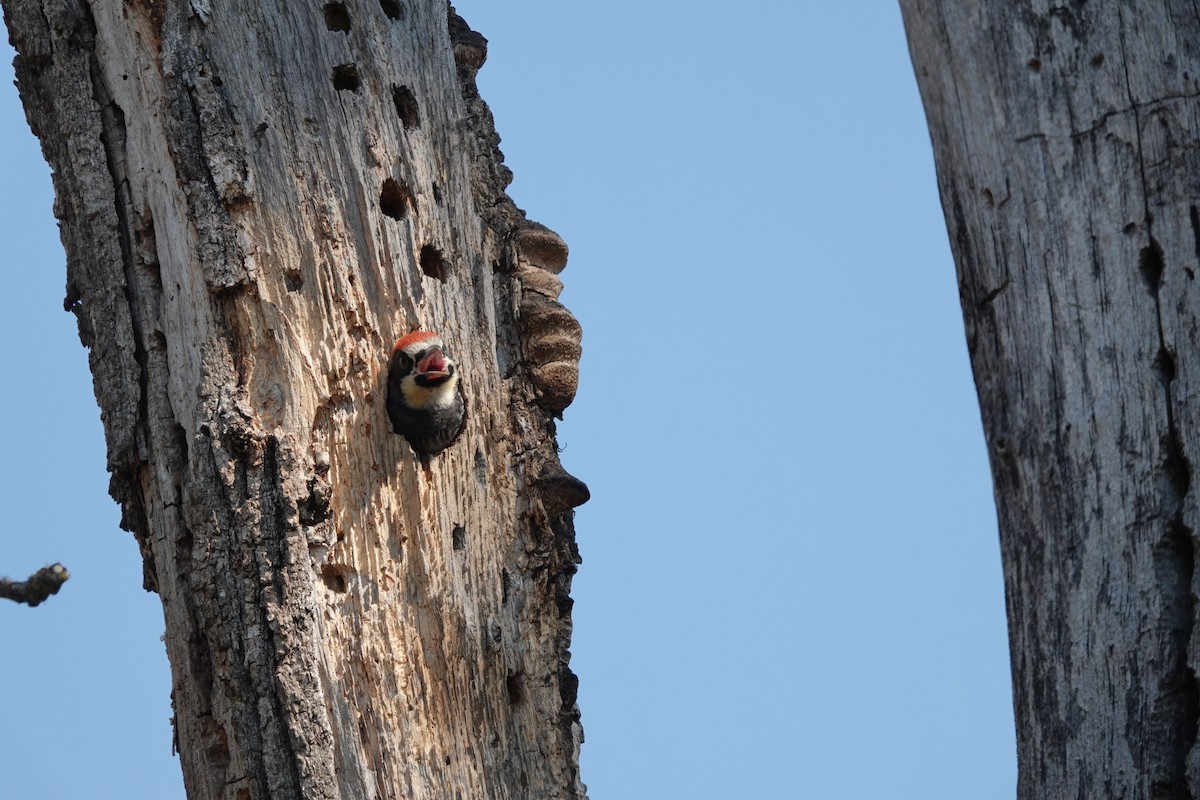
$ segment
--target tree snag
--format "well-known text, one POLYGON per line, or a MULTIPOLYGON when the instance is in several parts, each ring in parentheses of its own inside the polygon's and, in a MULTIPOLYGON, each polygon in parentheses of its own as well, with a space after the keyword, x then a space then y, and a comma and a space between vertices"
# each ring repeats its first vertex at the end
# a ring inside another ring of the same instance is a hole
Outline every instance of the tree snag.
POLYGON ((77 315, 102 412, 112 490, 144 556, 145 584, 163 600, 181 762, 189 798, 581 798, 577 680, 569 669, 570 583, 578 561, 571 513, 588 491, 558 463, 554 418, 575 395, 580 327, 556 300, 566 246, 513 205, 490 113, 474 87, 487 44, 441 1, 298 3, 254 0, 2 0, 27 117, 52 167, 67 264, 67 307, 77 315), (424 466, 390 429, 384 406, 388 357, 394 340, 417 328, 439 330, 458 360, 470 411, 462 438, 424 466))
POLYGON ((957 269, 965 326, 994 478, 1007 596, 1021 798, 1191 798, 1200 793, 1198 658, 1196 561, 1197 495, 1192 486, 1200 428, 1200 167, 1200 19, 1192 2, 1134 3, 1110 0, 1034 6, 986 0, 901 0, 914 65, 929 123, 941 195, 957 269))

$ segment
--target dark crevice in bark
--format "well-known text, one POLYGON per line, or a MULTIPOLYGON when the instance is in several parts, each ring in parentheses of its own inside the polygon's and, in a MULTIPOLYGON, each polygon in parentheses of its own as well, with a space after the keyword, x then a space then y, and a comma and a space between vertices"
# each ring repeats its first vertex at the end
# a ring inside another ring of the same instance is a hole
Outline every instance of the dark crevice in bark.
MULTIPOLYGON (((1194 204, 1189 207, 1189 215, 1194 241, 1194 252, 1198 259, 1200 259, 1200 212, 1194 204)), ((1189 278, 1195 274, 1189 270, 1189 278)))
POLYGON ((1161 246, 1151 237, 1150 244, 1139 252, 1138 264, 1139 270, 1145 280, 1152 295, 1157 299, 1164 269, 1163 262, 1163 256, 1161 246))
POLYGON ((207 57, 198 30, 202 25, 191 16, 169 12, 164 21, 164 35, 180 40, 176 54, 179 66, 165 82, 168 111, 163 117, 168 152, 184 192, 190 219, 207 221, 199 227, 201 263, 206 282, 211 289, 218 292, 244 285, 250 280, 229 209, 245 205, 249 200, 245 193, 245 164, 232 109, 207 57), (214 174, 209 153, 221 153, 223 161, 231 160, 237 166, 225 170, 221 180, 214 174))
MULTIPOLYGON (((137 297, 133 291, 135 280, 133 273, 133 246, 129 213, 131 206, 128 179, 125 168, 126 127, 124 112, 115 102, 104 84, 102 71, 92 46, 88 51, 88 70, 92 91, 92 98, 98 107, 101 125, 100 138, 105 154, 106 163, 113 188, 114 208, 118 223, 116 232, 123 263, 125 279, 122 287, 130 313, 136 362, 140 371, 139 388, 139 425, 147 420, 147 361, 137 297)), ((96 25, 89 6, 85 2, 81 7, 87 28, 90 44, 94 45, 96 25)), ((134 453, 123 453, 125 457, 132 460, 134 453)))
MULTIPOLYGON (((397 115, 405 129, 419 127, 420 123, 419 107, 415 96, 410 88, 404 85, 393 86, 393 100, 397 115)), ((434 184, 434 193, 439 194, 435 183, 434 184)))
MULTIPOLYGON (((1194 531, 1185 523, 1184 512, 1192 481, 1192 467, 1184 446, 1175 411, 1176 358, 1168 345, 1163 322, 1161 287, 1166 267, 1161 246, 1151 234, 1147 245, 1139 253, 1139 268, 1150 287, 1154 298, 1158 337, 1158 349, 1153 366, 1162 387, 1165 405, 1167 429, 1163 437, 1163 469, 1169 488, 1168 506, 1172 509, 1162 539, 1154 549, 1155 568, 1162 587, 1162 612, 1160 623, 1165 629, 1168 652, 1164 653, 1164 673, 1158 681, 1159 694, 1153 701, 1149 734, 1152 738, 1147 755, 1153 760, 1148 766, 1152 773, 1151 796, 1157 800, 1191 800, 1193 796, 1187 777, 1187 757, 1196 741, 1200 712, 1200 685, 1187 657, 1194 623, 1196 601, 1192 589, 1195 566, 1194 531)), ((1147 228, 1153 228, 1148 217, 1147 228)))
MULTIPOLYGON (((1186 776, 1186 759, 1195 740, 1200 712, 1200 695, 1195 674, 1187 662, 1187 651, 1191 628, 1194 603, 1189 591, 1164 594, 1162 612, 1172 647, 1165 664, 1165 672, 1156 683, 1159 695, 1151 713, 1151 733, 1158 741, 1159 748, 1150 752, 1151 757, 1160 757, 1164 763, 1152 763, 1151 797, 1163 800, 1190 800, 1193 796, 1186 776)), ((1190 586, 1194 573, 1195 550, 1192 530, 1183 521, 1182 512, 1178 512, 1167 522, 1166 535, 1154 552, 1156 572, 1166 587, 1190 586)), ((1178 482, 1184 479, 1176 476, 1173 481, 1178 482)))
POLYGON ((1195 566, 1194 533, 1184 520, 1184 509, 1192 481, 1192 466, 1186 454, 1175 411, 1176 358, 1168 346, 1163 323, 1161 288, 1166 267, 1161 246, 1151 234, 1148 244, 1139 253, 1139 269, 1147 281, 1154 297, 1159 344, 1153 366, 1163 391, 1168 429, 1163 438, 1163 470, 1170 490, 1169 505, 1172 509, 1162 540, 1154 548, 1155 569, 1162 587, 1162 612, 1160 624, 1165 627, 1168 652, 1164 653, 1164 673, 1158 681, 1158 695, 1154 700, 1149 722, 1151 741, 1147 755, 1154 760, 1147 766, 1154 775, 1151 781, 1151 797, 1157 800, 1191 800, 1193 796, 1187 777, 1187 757, 1196 741, 1200 712, 1200 686, 1188 660, 1196 603, 1192 588, 1195 566))
MULTIPOLYGON (((100 139, 113 192, 113 208, 116 218, 116 237, 121 256, 120 270, 124 278, 120 287, 128 310, 134 362, 137 369, 137 408, 134 425, 137 432, 120 452, 113 453, 108 466, 112 475, 109 488, 110 494, 122 507, 122 527, 134 534, 143 558, 143 586, 148 591, 158 592, 157 561, 142 495, 143 456, 140 451, 150 436, 149 387, 149 359, 144 322, 145 299, 139 291, 134 224, 134 209, 126 162, 127 131, 124 112, 114 99, 106 86, 102 70, 93 48, 87 51, 87 68, 93 99, 100 114, 100 139)), ((81 4, 82 18, 90 42, 95 42, 96 24, 89 5, 81 4)))
POLYGON ((265 683, 260 688, 259 698, 269 699, 272 712, 266 720, 268 729, 263 731, 277 741, 267 749, 268 762, 264 761, 274 796, 301 796, 302 778, 296 755, 304 750, 304 743, 293 739, 287 726, 289 698, 285 687, 275 676, 282 671, 279 658, 295 659, 298 654, 290 652, 296 643, 289 640, 280 627, 286 624, 277 615, 287 613, 285 603, 289 591, 284 584, 288 561, 287 538, 290 527, 281 477, 278 438, 268 435, 263 450, 261 471, 258 477, 261 527, 258 545, 257 578, 263 596, 255 599, 254 606, 259 612, 258 626, 263 633, 259 679, 265 683))
POLYGON ((1007 279, 1001 285, 991 290, 978 302, 977 307, 980 311, 985 309, 1011 286, 1011 280, 1007 279))
POLYGON ((1155 370, 1164 384, 1169 383, 1175 379, 1176 373, 1176 365, 1174 357, 1166 348, 1160 348, 1154 362, 1155 370))
POLYGON ((513 705, 520 705, 524 700, 524 673, 518 672, 509 675, 506 680, 506 686, 510 704, 513 705))
POLYGON ((1194 795, 1187 776, 1187 757, 1196 743, 1200 711, 1200 685, 1188 658, 1195 622, 1196 598, 1191 585, 1195 570, 1195 534, 1184 518, 1191 481, 1191 466, 1178 425, 1174 386, 1177 368, 1164 325, 1162 285, 1166 267, 1163 249, 1154 236, 1142 128, 1142 117, 1129 74, 1129 54, 1125 39, 1126 18, 1118 3, 1119 35, 1126 93, 1134 116, 1135 141, 1148 243, 1139 253, 1139 267, 1149 283, 1154 299, 1158 339, 1157 369, 1164 397, 1167 428, 1164 434, 1164 469, 1170 490, 1167 506, 1171 509, 1162 541, 1154 548, 1156 567, 1162 589, 1162 616, 1159 622, 1165 628, 1167 652, 1163 654, 1165 673, 1158 679, 1159 694, 1151 700, 1151 739, 1146 750, 1150 762, 1152 797, 1167 800, 1193 800, 1194 795))
MULTIPOLYGON (((511 269, 515 237, 527 217, 505 192, 514 175, 505 165, 491 111, 478 93, 475 77, 487 58, 487 41, 447 4, 448 28, 466 112, 465 126, 472 151, 474 204, 485 224, 494 232, 498 241, 510 243, 500 254, 510 267, 492 273, 497 329, 496 355, 502 374, 513 375, 527 366, 511 302, 520 286, 511 269)), ((530 594, 542 608, 537 613, 547 619, 557 619, 555 654, 558 664, 550 674, 539 675, 537 693, 557 683, 559 741, 569 754, 567 782, 556 797, 586 799, 586 788, 580 780, 578 756, 582 735, 577 697, 578 680, 569 667, 572 630, 570 588, 580 560, 570 508, 548 508, 538 499, 525 513, 529 521, 527 542, 537 554, 526 580, 538 589, 530 594)), ((525 453, 530 459, 555 459, 556 428, 551 414, 539 409, 537 418, 517 421, 516 429, 529 429, 536 440, 525 453), (539 443, 550 449, 550 456, 539 455, 539 443)), ((524 473, 531 476, 542 475, 544 465, 530 462, 524 473)), ((532 487, 525 487, 531 499, 537 494, 532 487)), ((535 690, 526 685, 526 694, 535 690)))
MULTIPOLYGON (((192 672, 207 668, 214 676, 200 702, 213 709, 232 704, 238 710, 222 716, 238 729, 230 737, 217 720, 206 734, 208 748, 228 745, 232 737, 245 773, 237 776, 210 772, 203 777, 222 786, 227 780, 249 785, 249 797, 269 797, 268 771, 263 761, 264 753, 262 706, 258 701, 260 691, 252 673, 258 654, 248 652, 246 637, 249 621, 245 615, 254 609, 244 596, 246 581, 257 584, 257 573, 243 574, 253 566, 244 564, 242 556, 248 545, 239 538, 241 530, 233 511, 246 500, 245 464, 239 459, 232 464, 232 486, 227 481, 222 463, 232 458, 207 425, 202 425, 201 457, 195 484, 198 491, 214 495, 194 498, 193 507, 202 515, 193 526, 204 558, 195 562, 190 582, 197 630, 208 643, 208 649, 196 656, 207 656, 208 664, 193 663, 192 672)), ((218 788, 208 793, 215 797, 224 796, 224 789, 218 788)))

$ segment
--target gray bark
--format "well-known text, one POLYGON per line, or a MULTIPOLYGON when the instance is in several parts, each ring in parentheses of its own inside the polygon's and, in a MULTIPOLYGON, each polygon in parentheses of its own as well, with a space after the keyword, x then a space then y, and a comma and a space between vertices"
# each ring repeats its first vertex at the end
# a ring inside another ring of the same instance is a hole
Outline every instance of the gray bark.
POLYGON ((106 431, 111 490, 144 555, 146 587, 162 596, 184 782, 190 798, 579 798, 577 681, 569 669, 570 581, 577 561, 571 508, 587 498, 586 488, 558 465, 553 417, 572 400, 577 379, 580 327, 557 300, 567 247, 513 206, 490 114, 473 85, 487 44, 438 0, 303 3, 254 0, 2 0, 27 117, 54 171, 56 207, 67 255, 67 306, 77 314, 106 431), (463 439, 425 466, 390 429, 384 409, 387 360, 393 340, 417 327, 440 330, 461 366, 471 412, 463 439))
POLYGON ((1197 688, 1196 569, 1197 496, 1191 474, 1200 443, 1200 296, 1195 279, 1200 266, 1200 19, 1194 2, 1139 3, 1101 0, 1054 5, 975 0, 901 0, 914 65, 929 123, 942 199, 958 274, 965 326, 995 483, 1008 607, 1021 798, 1190 798, 1200 792, 1200 752, 1195 748, 1200 705, 1197 688))

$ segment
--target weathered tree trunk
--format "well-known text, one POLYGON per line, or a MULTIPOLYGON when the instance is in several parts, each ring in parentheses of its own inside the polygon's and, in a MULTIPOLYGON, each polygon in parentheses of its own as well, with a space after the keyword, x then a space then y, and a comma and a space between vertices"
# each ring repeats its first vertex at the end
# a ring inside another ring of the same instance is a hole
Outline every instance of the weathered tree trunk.
POLYGON ((1190 798, 1200 791, 1200 753, 1195 748, 1198 722, 1195 539, 1199 517, 1191 470, 1200 444, 1200 183, 1200 20, 1193 2, 1136 3, 1111 0, 1032 5, 994 0, 901 0, 915 69, 929 121, 943 203, 960 282, 963 313, 995 483, 1006 585, 1016 712, 1020 798, 1190 798))
POLYGON ((162 595, 173 680, 178 744, 189 798, 581 798, 576 680, 569 669, 570 581, 577 559, 571 513, 587 490, 558 466, 553 419, 573 398, 579 352, 579 326, 556 301, 566 245, 512 205, 490 114, 473 86, 487 44, 438 0, 307 2, 247 0, 2 0, 28 119, 52 166, 68 267, 67 305, 78 315, 106 431, 113 492, 144 554, 146 585, 162 595), (461 366, 470 410, 465 435, 425 467, 390 429, 384 407, 387 357, 397 336, 419 327, 440 330, 461 366))

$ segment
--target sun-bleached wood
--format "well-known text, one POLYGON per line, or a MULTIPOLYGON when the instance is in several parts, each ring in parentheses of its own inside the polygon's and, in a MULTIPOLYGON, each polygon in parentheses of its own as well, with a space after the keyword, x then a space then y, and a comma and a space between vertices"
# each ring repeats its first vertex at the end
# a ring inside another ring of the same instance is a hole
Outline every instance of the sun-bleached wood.
POLYGON ((1019 798, 1190 798, 1200 792, 1200 754, 1196 747, 1200 694, 1197 689, 1196 570, 1197 493, 1192 487, 1200 426, 1200 299, 1195 278, 1200 266, 1200 19, 1192 2, 1137 3, 1108 0, 1055 4, 967 0, 901 0, 911 53, 929 124, 994 479, 1007 598, 1016 715, 1019 798))
POLYGON ((581 798, 577 680, 569 669, 570 581, 578 560, 571 511, 588 493, 558 462, 553 419, 575 395, 579 326, 556 301, 566 245, 513 206, 491 116, 473 84, 487 44, 439 0, 364 0, 326 3, 249 0, 2 0, 27 116, 55 173, 56 207, 68 259, 67 306, 77 314, 102 412, 114 495, 144 554, 146 586, 162 596, 173 681, 176 733, 189 798, 212 798, 581 798), (425 466, 390 429, 384 408, 387 361, 393 340, 417 327, 440 330, 461 368, 470 407, 461 441, 425 466), (522 323, 532 308, 550 321, 522 323))

